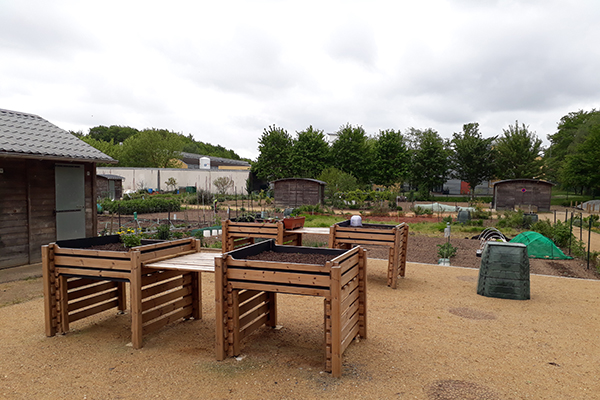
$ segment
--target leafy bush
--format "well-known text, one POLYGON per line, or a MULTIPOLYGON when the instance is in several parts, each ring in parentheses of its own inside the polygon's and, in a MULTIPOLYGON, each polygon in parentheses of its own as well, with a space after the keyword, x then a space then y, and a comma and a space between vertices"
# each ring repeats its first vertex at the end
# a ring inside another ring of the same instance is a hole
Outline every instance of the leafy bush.
POLYGON ((168 224, 162 224, 158 226, 156 235, 158 240, 159 239, 164 240, 169 240, 171 237, 170 224, 166 223, 168 224))
POLYGON ((448 242, 445 243, 441 245, 437 245, 438 249, 438 254, 439 258, 447 258, 447 259, 451 258, 455 256, 457 252, 457 248, 453 246, 448 242))
POLYGON ((525 229, 529 229, 533 222, 533 218, 529 215, 525 215, 522 210, 517 211, 519 212, 506 211, 503 216, 499 214, 499 219, 496 225, 499 228, 508 228, 525 229))
POLYGON ((120 235, 120 239, 124 246, 129 247, 133 247, 140 246, 141 244, 141 238, 136 232, 136 230, 129 228, 128 229, 124 231, 122 228, 119 232, 116 232, 120 235))
POLYGON ((162 212, 175 212, 181 210, 181 202, 176 198, 171 198, 150 196, 152 197, 144 199, 138 199, 114 201, 107 199, 103 200, 101 204, 103 209, 111 213, 116 213, 132 215, 136 211, 138 214, 162 212))

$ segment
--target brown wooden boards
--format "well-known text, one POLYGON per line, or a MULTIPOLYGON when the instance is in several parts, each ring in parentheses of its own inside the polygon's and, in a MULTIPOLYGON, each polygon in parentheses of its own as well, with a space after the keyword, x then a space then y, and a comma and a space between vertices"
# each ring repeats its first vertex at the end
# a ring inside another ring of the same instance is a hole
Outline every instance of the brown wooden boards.
POLYGON ((366 335, 366 261, 365 250, 360 247, 347 250, 286 246, 275 244, 274 239, 226 253, 215 259, 215 286, 217 333, 216 354, 217 360, 223 360, 227 356, 238 356, 241 350, 240 341, 262 326, 275 326, 277 315, 275 293, 282 293, 315 296, 325 297, 324 315, 325 337, 325 369, 337 377, 341 376, 342 354, 350 342, 358 335, 366 335), (300 253, 299 259, 322 253, 334 258, 322 265, 293 262, 284 262, 253 260, 245 259, 265 251, 280 253, 300 253))

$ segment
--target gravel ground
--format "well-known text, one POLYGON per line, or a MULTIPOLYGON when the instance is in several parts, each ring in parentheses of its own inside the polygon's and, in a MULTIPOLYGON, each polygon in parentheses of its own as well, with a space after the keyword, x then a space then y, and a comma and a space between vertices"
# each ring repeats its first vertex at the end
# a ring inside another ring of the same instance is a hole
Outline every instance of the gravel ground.
MULTIPOLYGON (((370 259, 368 265, 368 338, 350 344, 343 357, 343 378, 336 379, 323 372, 323 300, 316 297, 278 295, 279 329, 262 328, 242 342, 242 357, 217 362, 214 351, 214 280, 212 274, 203 274, 204 320, 177 322, 145 337, 142 350, 130 348, 130 316, 109 312, 73 323, 67 335, 48 338, 44 336, 43 303, 40 297, 0 308, 0 399, 315 399, 319 398, 342 399, 597 399, 600 388, 598 377, 600 285, 598 281, 532 275, 531 280, 531 301, 517 301, 483 297, 476 294, 477 269, 409 263, 406 277, 399 280, 397 291, 386 287, 386 261, 370 259)), ((0 292, 18 290, 19 284, 41 284, 40 280, 0 284, 0 292)))

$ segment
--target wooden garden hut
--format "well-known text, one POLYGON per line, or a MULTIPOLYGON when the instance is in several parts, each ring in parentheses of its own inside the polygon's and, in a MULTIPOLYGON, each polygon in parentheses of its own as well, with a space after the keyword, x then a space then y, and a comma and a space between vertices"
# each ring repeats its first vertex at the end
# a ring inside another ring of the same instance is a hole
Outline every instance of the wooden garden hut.
POLYGON ((41 245, 58 240, 95 236, 97 231, 96 192, 96 163, 117 163, 113 159, 64 130, 37 115, 0 109, 0 269, 41 262, 41 245))
POLYGON ((274 202, 276 207, 284 208, 289 207, 299 207, 303 205, 322 205, 324 202, 325 182, 314 179, 302 178, 287 178, 277 180, 273 182, 274 188, 274 202))
POLYGON ((554 184, 546 181, 531 179, 513 179, 511 180, 504 180, 493 183, 493 201, 492 208, 499 210, 511 210, 519 208, 527 212, 549 212, 551 203, 551 190, 554 184))
POLYGON ((102 199, 109 198, 112 200, 118 200, 122 198, 123 192, 123 185, 122 183, 125 178, 121 176, 112 174, 97 174, 97 193, 98 199, 102 199))

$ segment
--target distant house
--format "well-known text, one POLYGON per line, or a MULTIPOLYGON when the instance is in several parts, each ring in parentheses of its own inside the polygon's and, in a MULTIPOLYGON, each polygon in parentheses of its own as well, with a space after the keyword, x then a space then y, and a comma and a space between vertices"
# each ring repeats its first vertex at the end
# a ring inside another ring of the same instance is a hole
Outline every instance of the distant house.
POLYGON ((493 183, 493 197, 492 208, 499 210, 507 210, 520 209, 530 212, 549 212, 551 204, 551 191, 554 184, 546 181, 531 179, 514 179, 498 181, 493 183))
POLYGON ((37 115, 0 109, 0 269, 41 261, 41 245, 58 240, 97 235, 96 201, 96 163, 117 163, 113 159, 64 130, 37 115))
POLYGON ((287 178, 277 180, 273 182, 274 196, 274 203, 276 207, 298 207, 304 205, 322 205, 324 202, 325 182, 314 179, 300 178, 287 178))

